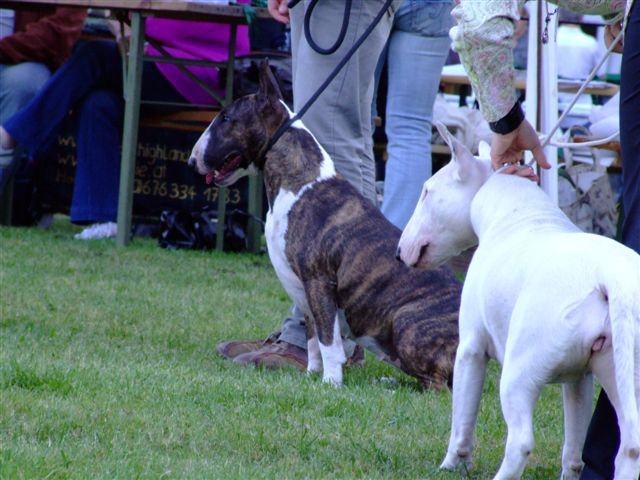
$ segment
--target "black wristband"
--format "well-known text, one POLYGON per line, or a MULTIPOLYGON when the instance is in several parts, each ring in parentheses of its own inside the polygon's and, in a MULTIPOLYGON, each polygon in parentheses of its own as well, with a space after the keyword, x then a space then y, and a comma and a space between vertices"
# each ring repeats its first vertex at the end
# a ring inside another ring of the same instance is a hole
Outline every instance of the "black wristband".
POLYGON ((489 125, 490 129, 495 133, 501 134, 505 135, 517 129, 524 119, 524 113, 520 104, 517 100, 512 109, 501 119, 495 122, 490 122, 489 125))

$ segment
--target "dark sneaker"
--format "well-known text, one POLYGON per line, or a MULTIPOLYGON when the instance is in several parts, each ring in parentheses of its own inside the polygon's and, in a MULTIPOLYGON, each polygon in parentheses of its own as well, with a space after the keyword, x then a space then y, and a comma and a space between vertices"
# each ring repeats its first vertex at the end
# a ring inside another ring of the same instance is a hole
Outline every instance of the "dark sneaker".
POLYGON ((269 345, 265 345, 261 348, 252 352, 242 354, 234 358, 234 362, 244 365, 251 364, 268 368, 277 368, 292 367, 305 372, 307 365, 307 353, 305 349, 299 347, 283 341, 277 341, 269 345))
POLYGON ((256 341, 226 341, 219 344, 216 349, 219 354, 226 359, 232 360, 240 355, 257 351, 258 350, 265 346, 273 344, 277 339, 280 333, 281 332, 275 332, 265 339, 256 341))

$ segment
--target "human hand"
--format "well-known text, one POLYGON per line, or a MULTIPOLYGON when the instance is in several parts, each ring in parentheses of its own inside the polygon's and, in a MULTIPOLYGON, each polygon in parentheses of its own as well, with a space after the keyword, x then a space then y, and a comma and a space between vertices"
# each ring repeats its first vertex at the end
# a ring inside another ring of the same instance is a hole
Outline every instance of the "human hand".
POLYGON ((535 160, 539 167, 546 169, 552 168, 546 158, 536 131, 525 118, 515 130, 505 135, 494 133, 492 139, 490 155, 493 169, 496 170, 502 167, 506 164, 518 164, 522 158, 524 150, 530 150, 533 154, 535 160))
POLYGON ((119 43, 125 41, 127 43, 131 35, 131 31, 130 26, 121 19, 117 20, 113 19, 107 20, 107 28, 114 38, 115 41, 119 43))
POLYGON ((539 178, 535 170, 532 166, 526 165, 510 164, 505 167, 501 169, 499 173, 514 175, 522 177, 537 183, 539 178))
POLYGON ((268 0, 268 3, 267 7, 269 12, 274 19, 280 22, 285 24, 289 23, 289 12, 287 4, 289 0, 268 0))
MULTIPOLYGON (((622 22, 618 22, 613 24, 607 25, 605 26, 604 37, 604 41, 607 48, 609 48, 610 45, 622 30, 622 22)), ((613 49, 612 51, 616 53, 623 53, 623 44, 624 36, 613 49)))

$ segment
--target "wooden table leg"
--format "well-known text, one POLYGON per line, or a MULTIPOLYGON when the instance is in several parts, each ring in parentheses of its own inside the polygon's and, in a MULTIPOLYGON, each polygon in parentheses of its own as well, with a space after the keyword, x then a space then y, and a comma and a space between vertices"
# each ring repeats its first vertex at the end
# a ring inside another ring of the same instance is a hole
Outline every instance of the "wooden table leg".
POLYGON ((128 55, 124 89, 125 106, 123 136, 120 179, 117 222, 118 226, 116 244, 120 246, 125 246, 131 241, 131 232, 133 201, 133 192, 137 147, 142 75, 143 68, 144 20, 140 12, 132 12, 130 46, 128 55))

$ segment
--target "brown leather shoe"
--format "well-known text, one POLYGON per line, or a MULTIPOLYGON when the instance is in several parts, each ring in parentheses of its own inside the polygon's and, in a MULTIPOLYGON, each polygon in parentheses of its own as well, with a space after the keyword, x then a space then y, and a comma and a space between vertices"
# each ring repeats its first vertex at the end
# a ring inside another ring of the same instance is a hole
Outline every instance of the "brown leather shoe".
POLYGON ((255 351, 239 355, 232 360, 235 362, 244 365, 251 364, 268 368, 274 368, 293 367, 301 371, 305 371, 307 366, 307 353, 305 349, 299 347, 283 341, 277 341, 269 345, 266 345, 255 351))
POLYGON ((265 339, 256 341, 237 341, 233 340, 220 343, 216 349, 219 354, 226 359, 232 360, 240 355, 257 351, 258 350, 265 346, 273 344, 277 339, 281 332, 275 332, 265 339))
POLYGON ((359 367, 364 365, 365 361, 365 356, 364 349, 361 345, 356 344, 355 348, 351 356, 347 360, 345 367, 357 366, 359 367))

